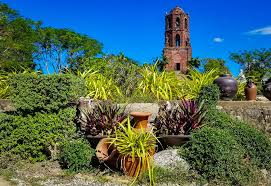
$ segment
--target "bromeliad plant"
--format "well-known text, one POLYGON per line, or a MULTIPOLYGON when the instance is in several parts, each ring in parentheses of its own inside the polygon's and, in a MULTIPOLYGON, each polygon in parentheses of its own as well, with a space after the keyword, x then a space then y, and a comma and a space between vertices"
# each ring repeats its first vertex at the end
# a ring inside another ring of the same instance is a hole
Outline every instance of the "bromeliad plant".
POLYGON ((152 129, 147 131, 143 129, 138 129, 132 128, 129 116, 119 124, 119 129, 116 130, 115 135, 110 138, 111 141, 111 145, 114 145, 120 154, 121 158, 121 162, 122 168, 125 174, 131 176, 135 177, 131 185, 134 184, 137 179, 146 171, 148 171, 149 178, 150 182, 150 186, 154 184, 153 173, 153 155, 155 151, 155 147, 157 139, 152 129))
POLYGON ((86 135, 96 136, 99 135, 110 135, 114 133, 115 132, 115 128, 118 128, 119 123, 121 122, 127 117, 125 113, 124 114, 124 109, 117 105, 109 101, 105 101, 103 102, 97 103, 92 110, 81 110, 85 117, 85 121, 81 121, 86 123, 86 132, 85 130, 86 135))
POLYGON ((158 132, 161 135, 179 135, 181 134, 188 135, 192 132, 191 131, 200 127, 201 127, 203 119, 204 119, 206 112, 206 111, 203 106, 203 101, 199 103, 196 101, 183 99, 179 102, 172 103, 172 104, 168 102, 167 104, 161 106, 159 110, 158 116, 155 121, 158 132))

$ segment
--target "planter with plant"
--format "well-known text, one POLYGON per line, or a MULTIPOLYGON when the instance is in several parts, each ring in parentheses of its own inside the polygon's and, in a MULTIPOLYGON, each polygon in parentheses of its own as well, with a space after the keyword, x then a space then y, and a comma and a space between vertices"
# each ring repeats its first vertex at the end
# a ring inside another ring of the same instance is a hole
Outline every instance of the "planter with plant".
POLYGON ((129 176, 135 177, 132 183, 133 184, 144 172, 148 171, 151 186, 154 184, 153 175, 153 156, 155 152, 155 147, 157 139, 152 129, 147 131, 143 129, 138 129, 132 128, 129 117, 123 121, 119 125, 119 129, 115 133, 110 139, 112 144, 116 148, 120 155, 121 159, 121 167, 125 174, 129 176))
POLYGON ((190 133, 194 130, 200 128, 206 112, 203 106, 203 101, 199 103, 196 101, 183 99, 179 102, 174 102, 172 103, 168 102, 160 107, 157 118, 156 118, 155 122, 158 134, 161 139, 162 144, 164 147, 169 146, 179 146, 189 141, 190 137, 190 133))
POLYGON ((92 109, 82 109, 81 112, 83 113, 84 117, 82 117, 81 122, 85 122, 85 129, 84 134, 91 144, 93 148, 95 148, 99 141, 103 138, 105 138, 111 135, 115 132, 115 128, 118 128, 118 124, 126 118, 126 114, 124 113, 124 109, 117 105, 109 101, 104 101, 102 102, 98 102, 98 103, 94 105, 92 109))

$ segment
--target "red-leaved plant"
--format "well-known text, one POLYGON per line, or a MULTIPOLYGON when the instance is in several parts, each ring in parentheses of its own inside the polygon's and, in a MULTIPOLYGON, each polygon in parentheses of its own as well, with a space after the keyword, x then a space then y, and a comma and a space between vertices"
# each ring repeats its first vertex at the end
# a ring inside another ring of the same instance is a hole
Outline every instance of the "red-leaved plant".
POLYGON ((172 103, 168 102, 160 107, 157 118, 156 118, 155 122, 158 134, 163 135, 179 135, 181 134, 188 135, 192 132, 191 131, 200 127, 201 127, 203 119, 204 119, 206 112, 206 111, 203 107, 203 102, 199 103, 195 101, 183 99, 179 102, 174 102, 172 103))

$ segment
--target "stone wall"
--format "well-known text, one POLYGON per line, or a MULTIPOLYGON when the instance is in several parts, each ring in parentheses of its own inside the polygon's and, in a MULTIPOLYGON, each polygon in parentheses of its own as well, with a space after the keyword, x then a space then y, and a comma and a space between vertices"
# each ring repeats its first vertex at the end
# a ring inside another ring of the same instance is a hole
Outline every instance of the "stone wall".
MULTIPOLYGON (((239 119, 244 120, 250 123, 259 129, 260 129, 270 134, 271 134, 271 101, 219 101, 217 108, 224 111, 233 116, 238 118, 239 119)), ((134 103, 126 105, 121 104, 122 106, 126 106, 125 112, 129 113, 133 111, 146 111, 151 112, 153 113, 151 117, 150 118, 150 122, 153 122, 155 118, 157 115, 159 108, 158 104, 154 103, 134 103)), ((13 111, 14 109, 10 100, 0 100, 0 112, 7 111, 13 111)), ((84 102, 85 106, 86 106, 92 103, 91 102, 87 100, 82 101, 84 102)))
POLYGON ((255 126, 255 127, 268 133, 271 134, 271 101, 220 101, 218 104, 217 108, 222 110, 233 116, 234 116, 240 119, 248 122, 255 126))

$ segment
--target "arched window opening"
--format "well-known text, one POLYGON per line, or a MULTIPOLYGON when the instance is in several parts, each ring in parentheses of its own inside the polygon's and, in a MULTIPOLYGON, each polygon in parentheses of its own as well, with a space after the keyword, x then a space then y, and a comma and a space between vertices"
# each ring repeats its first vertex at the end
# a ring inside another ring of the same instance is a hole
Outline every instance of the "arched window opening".
POLYGON ((180 18, 178 16, 176 19, 176 27, 179 27, 180 25, 180 18))
POLYGON ((167 19, 167 28, 170 29, 171 29, 171 20, 169 16, 167 19))
POLYGON ((190 45, 189 44, 187 40, 186 42, 186 46, 190 45))
POLYGON ((186 17, 185 20, 185 29, 188 29, 188 21, 186 17))
POLYGON ((176 36, 176 47, 179 47, 180 45, 180 35, 178 33, 176 36))
POLYGON ((175 69, 176 71, 180 71, 181 69, 181 64, 180 63, 176 63, 175 69))

